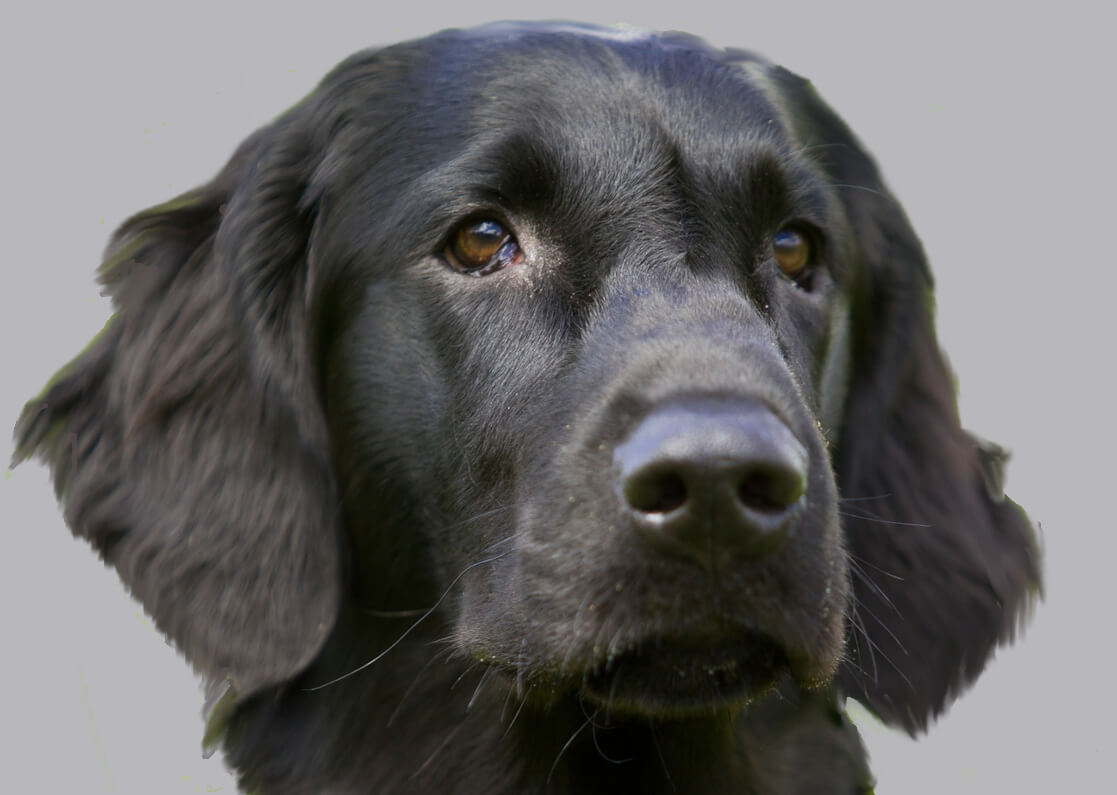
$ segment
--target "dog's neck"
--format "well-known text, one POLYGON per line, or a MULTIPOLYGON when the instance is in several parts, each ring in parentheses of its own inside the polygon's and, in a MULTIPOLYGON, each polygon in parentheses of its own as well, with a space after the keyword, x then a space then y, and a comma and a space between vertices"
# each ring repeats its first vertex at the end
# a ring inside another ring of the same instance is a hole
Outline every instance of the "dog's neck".
POLYGON ((803 694, 787 684, 743 711, 682 720, 619 717, 583 703, 574 692, 547 700, 522 696, 504 674, 448 654, 435 625, 417 630, 373 665, 320 689, 312 689, 371 660, 396 639, 409 622, 371 618, 350 612, 317 662, 298 680, 245 701, 234 715, 226 741, 228 761, 240 773, 245 791, 265 795, 314 792, 348 795, 371 793, 453 793, 467 781, 472 792, 482 780, 491 795, 523 795, 536 792, 587 795, 721 793, 855 793, 870 780, 863 747, 829 687, 803 694), (795 749, 814 748, 816 759, 792 759, 795 749))

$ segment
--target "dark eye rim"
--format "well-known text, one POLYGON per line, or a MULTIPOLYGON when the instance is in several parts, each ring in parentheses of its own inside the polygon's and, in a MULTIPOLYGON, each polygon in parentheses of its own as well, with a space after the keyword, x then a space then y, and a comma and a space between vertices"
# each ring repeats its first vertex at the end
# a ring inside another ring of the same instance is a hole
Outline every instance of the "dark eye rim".
POLYGON ((501 214, 493 212, 479 212, 471 214, 453 225, 439 247, 438 256, 454 271, 461 274, 477 277, 489 275, 521 262, 525 256, 514 227, 501 214), (486 222, 496 224, 505 231, 506 235, 493 255, 484 264, 473 266, 463 263, 454 252, 456 238, 463 230, 486 222))
POLYGON ((813 291, 817 285, 818 274, 823 268, 825 249, 823 235, 816 225, 801 219, 794 219, 780 225, 772 235, 769 242, 769 259, 780 278, 798 288, 808 292, 813 291), (792 232, 803 237, 808 248, 807 262, 796 273, 790 274, 784 271, 777 261, 774 244, 775 237, 783 232, 792 232))

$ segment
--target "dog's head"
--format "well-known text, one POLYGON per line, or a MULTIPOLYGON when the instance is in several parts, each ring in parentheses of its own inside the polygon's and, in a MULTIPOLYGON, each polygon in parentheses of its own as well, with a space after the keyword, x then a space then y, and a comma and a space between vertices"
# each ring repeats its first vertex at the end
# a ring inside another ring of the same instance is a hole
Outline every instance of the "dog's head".
POLYGON ((933 335, 930 272, 915 234, 863 148, 805 81, 749 53, 716 51, 687 36, 627 34, 556 26, 489 26, 360 54, 339 65, 306 100, 247 140, 211 184, 125 222, 109 249, 102 276, 118 311, 103 333, 28 406, 17 429, 20 458, 38 451, 51 466, 70 527, 91 541, 198 669, 247 695, 293 678, 318 656, 345 604, 395 611, 426 606, 460 658, 485 662, 542 700, 573 692, 621 710, 663 718, 742 706, 787 672, 807 688, 835 677, 886 720, 918 729, 980 671, 995 645, 1011 633, 1039 580, 1038 554, 1026 516, 1000 492, 1000 452, 960 429, 951 377, 933 335))

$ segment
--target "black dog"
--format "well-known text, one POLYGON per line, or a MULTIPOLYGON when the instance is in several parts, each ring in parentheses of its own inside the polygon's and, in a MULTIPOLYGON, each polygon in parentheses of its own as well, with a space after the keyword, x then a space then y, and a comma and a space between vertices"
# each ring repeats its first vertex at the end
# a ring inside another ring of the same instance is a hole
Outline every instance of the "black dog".
POLYGON ((222 743, 246 790, 263 793, 853 793, 871 788, 862 747, 840 704, 853 694, 885 720, 914 733, 978 675, 996 644, 1010 636, 1040 585, 1039 554, 1026 515, 1000 492, 1001 452, 960 429, 951 378, 933 335, 930 273, 916 236, 859 143, 805 81, 749 53, 716 51, 685 35, 635 35, 577 27, 497 25, 360 53, 338 66, 306 100, 248 139, 212 183, 126 221, 112 241, 101 276, 118 310, 104 331, 26 409, 17 428, 17 461, 37 451, 51 467, 69 526, 98 550, 212 687, 209 742, 222 743))

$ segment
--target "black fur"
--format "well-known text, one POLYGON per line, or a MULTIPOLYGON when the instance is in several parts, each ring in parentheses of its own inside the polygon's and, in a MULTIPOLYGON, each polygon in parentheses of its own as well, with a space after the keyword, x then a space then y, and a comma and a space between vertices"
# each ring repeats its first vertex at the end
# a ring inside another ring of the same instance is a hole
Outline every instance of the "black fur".
POLYGON ((891 723, 916 732, 979 674, 996 644, 1010 637, 1040 586, 1040 557, 1026 515, 1000 492, 1001 452, 960 429, 950 374, 934 340, 930 273, 917 238, 859 142, 803 80, 749 53, 716 51, 683 34, 631 36, 572 26, 496 25, 357 54, 336 68, 308 98, 247 140, 212 183, 126 221, 112 240, 101 275, 117 311, 102 334, 27 405, 16 430, 18 461, 36 452, 51 466, 69 527, 92 543, 193 665, 211 681, 210 741, 221 741, 246 790, 264 793, 858 793, 872 787, 862 746, 840 703, 850 693, 891 723), (734 427, 779 428, 802 453, 805 490, 781 521, 782 542, 761 554, 743 546, 744 525, 709 515, 665 536, 625 502, 626 443, 682 405, 687 443, 722 416, 734 427), (447 247, 463 221, 496 219, 515 235, 524 260, 480 278, 455 269, 447 247), (809 229, 817 261, 809 284, 782 278, 771 257, 771 237, 790 222, 809 229))

